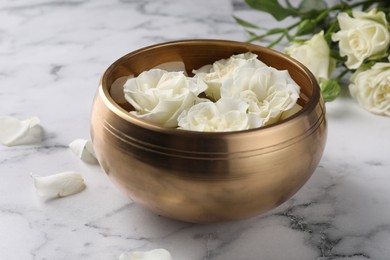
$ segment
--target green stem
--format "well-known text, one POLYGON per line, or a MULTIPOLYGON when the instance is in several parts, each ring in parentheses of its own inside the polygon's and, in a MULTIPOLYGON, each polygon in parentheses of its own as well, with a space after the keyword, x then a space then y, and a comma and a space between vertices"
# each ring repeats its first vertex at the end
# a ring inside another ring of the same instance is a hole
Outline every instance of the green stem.
POLYGON ((267 46, 269 48, 271 48, 277 44, 284 38, 286 34, 283 34, 272 43, 267 46))
POLYGON ((286 28, 277 28, 271 29, 268 33, 260 35, 257 35, 249 39, 248 42, 252 42, 257 40, 261 40, 269 36, 278 34, 282 33, 284 35, 289 31, 291 30, 300 24, 300 22, 297 22, 293 24, 286 28))
POLYGON ((328 28, 327 29, 324 34, 324 37, 327 41, 329 44, 331 41, 331 36, 339 26, 337 21, 335 21, 330 23, 328 28))
POLYGON ((349 71, 350 70, 346 69, 338 75, 335 79, 335 80, 339 82, 349 71))

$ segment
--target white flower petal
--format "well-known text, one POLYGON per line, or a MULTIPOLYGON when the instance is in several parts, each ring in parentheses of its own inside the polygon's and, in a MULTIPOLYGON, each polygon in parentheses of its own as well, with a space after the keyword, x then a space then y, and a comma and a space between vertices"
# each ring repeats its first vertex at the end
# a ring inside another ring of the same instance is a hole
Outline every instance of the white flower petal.
POLYGON ((263 124, 268 125, 276 122, 280 120, 280 117, 283 112, 291 109, 297 101, 299 97, 300 87, 291 77, 287 71, 283 71, 270 67, 263 67, 261 68, 238 68, 233 75, 233 80, 227 84, 223 84, 221 88, 221 94, 222 98, 232 98, 242 100, 249 104, 248 112, 257 114, 264 119, 263 124))
POLYGON ((355 72, 350 79, 350 83, 349 88, 351 95, 358 103, 361 107, 372 113, 385 116, 390 116, 390 63, 381 63, 377 62, 374 66, 367 70, 360 69, 355 72))
POLYGON ((177 118, 182 111, 187 109, 197 102, 197 96, 207 88, 207 85, 202 81, 198 79, 186 77, 182 72, 170 72, 158 69, 151 69, 140 74, 137 78, 129 79, 124 86, 124 92, 126 100, 134 107, 135 111, 130 112, 138 117, 162 126, 169 127, 177 127, 177 118))
POLYGON ((119 260, 172 260, 172 257, 168 250, 162 249, 156 249, 144 252, 139 251, 131 252, 127 252, 123 253, 119 256, 119 260))
POLYGON ((218 132, 229 131, 239 131, 261 126, 264 120, 260 116, 253 113, 246 113, 249 106, 246 102, 241 100, 232 98, 220 98, 216 103, 210 102, 201 102, 191 107, 188 111, 184 111, 178 118, 179 123, 179 128, 182 129, 196 131, 218 132))
POLYGON ((324 37, 324 32, 322 31, 319 33, 314 35, 311 39, 304 42, 305 43, 294 44, 289 47, 285 49, 286 54, 296 59, 302 63, 313 73, 317 80, 321 79, 328 79, 331 75, 334 68, 335 60, 330 57, 330 49, 324 37))
POLYGON ((24 120, 20 120, 16 118, 8 116, 0 116, 0 143, 7 146, 11 146, 29 144, 33 144, 42 141, 43 135, 43 129, 39 124, 40 120, 36 117, 34 117, 24 120))
POLYGON ((58 198, 68 196, 82 191, 85 187, 84 181, 82 177, 79 173, 75 172, 65 172, 47 176, 39 176, 32 174, 31 175, 34 181, 34 184, 38 195, 43 198, 47 199, 58 198))
POLYGON ((81 159, 82 161, 93 164, 97 163, 97 160, 94 151, 92 143, 90 140, 82 139, 76 139, 69 144, 69 146, 73 153, 81 159))
POLYGON ((280 120, 286 119, 287 118, 293 115, 298 112, 302 109, 302 105, 301 107, 300 105, 296 103, 292 108, 288 110, 283 112, 281 115, 280 120))
POLYGON ((345 13, 339 13, 337 17, 340 28, 341 29, 332 35, 332 41, 338 41, 341 56, 346 56, 347 60, 344 64, 350 69, 358 69, 361 64, 367 59, 373 59, 377 57, 381 57, 386 55, 390 42, 390 33, 388 29, 388 25, 385 13, 377 10, 373 9, 369 12, 353 11, 353 17, 351 17, 345 13))
POLYGON ((221 98, 221 87, 232 79, 237 69, 242 68, 256 68, 269 67, 265 64, 257 59, 257 55, 250 52, 242 53, 243 54, 233 55, 227 59, 222 59, 215 62, 211 65, 206 65, 197 70, 192 70, 195 76, 205 81, 205 83, 209 86, 205 92, 208 97, 214 101, 216 101, 221 98))

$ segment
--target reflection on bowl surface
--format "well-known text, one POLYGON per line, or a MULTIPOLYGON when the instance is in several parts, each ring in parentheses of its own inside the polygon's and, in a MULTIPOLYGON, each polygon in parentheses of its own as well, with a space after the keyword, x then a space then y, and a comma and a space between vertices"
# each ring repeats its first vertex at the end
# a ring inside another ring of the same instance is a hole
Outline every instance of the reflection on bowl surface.
POLYGON ((137 203, 161 215, 180 220, 199 223, 234 220, 254 216, 265 212, 279 205, 288 199, 305 183, 315 170, 321 157, 325 144, 327 131, 325 109, 319 88, 314 77, 303 65, 281 53, 259 46, 245 43, 217 40, 186 40, 160 44, 134 51, 122 57, 111 65, 104 73, 93 104, 91 122, 91 135, 97 157, 101 165, 109 177, 137 203), (302 87, 299 103, 304 108, 291 117, 264 128, 233 132, 207 133, 165 128, 143 121, 128 113, 129 104, 116 102, 110 94, 112 84, 119 78, 132 75, 136 76, 145 71, 165 63, 176 62, 184 63, 188 75, 193 70, 217 60, 248 51, 257 54, 259 59, 268 65, 283 70, 287 69, 292 77, 302 87))

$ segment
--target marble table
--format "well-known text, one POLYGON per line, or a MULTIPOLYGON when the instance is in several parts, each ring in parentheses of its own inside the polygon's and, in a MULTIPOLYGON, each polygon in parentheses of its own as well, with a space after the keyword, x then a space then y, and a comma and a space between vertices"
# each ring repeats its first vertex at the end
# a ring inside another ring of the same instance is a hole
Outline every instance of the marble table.
POLYGON ((38 115, 45 133, 43 142, 33 145, 0 147, 0 259, 117 259, 121 252, 162 248, 169 250, 175 260, 226 259, 390 259, 390 119, 373 115, 363 110, 354 102, 346 90, 335 102, 327 103, 329 130, 327 145, 321 162, 310 180, 290 200, 264 215, 240 221, 202 225, 178 222, 158 216, 136 205, 114 186, 98 166, 84 163, 74 156, 67 145, 76 138, 89 138, 89 121, 91 105, 101 74, 114 60, 131 51, 152 44, 173 40, 195 38, 212 38, 245 41, 247 36, 244 30, 233 21, 232 14, 271 26, 274 21, 265 15, 246 9, 242 1, 210 0, 185 0, 179 1, 157 0, 124 0, 110 1, 98 0, 46 1, 40 0, 22 1, 2 0, 0 6, 0 114, 13 116, 22 119, 38 115), (73 196, 44 202, 36 196, 30 173, 48 175, 69 170, 81 172, 87 184, 86 190, 73 196))

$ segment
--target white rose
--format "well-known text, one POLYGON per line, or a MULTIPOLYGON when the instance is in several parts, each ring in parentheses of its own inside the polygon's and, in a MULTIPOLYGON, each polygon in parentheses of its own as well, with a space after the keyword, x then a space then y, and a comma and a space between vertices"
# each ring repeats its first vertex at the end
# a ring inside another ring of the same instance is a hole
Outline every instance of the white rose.
POLYGON ((296 43, 289 47, 285 49, 286 54, 299 61, 307 67, 313 74, 316 78, 319 83, 323 79, 329 79, 336 64, 335 60, 330 57, 330 49, 324 37, 324 32, 322 31, 319 33, 314 35, 311 39, 306 41, 302 43, 296 43))
POLYGON ((358 11, 353 11, 353 17, 351 17, 345 13, 340 13, 337 18, 340 26, 340 31, 332 35, 332 41, 339 41, 340 55, 343 56, 347 56, 347 60, 345 64, 349 69, 357 69, 366 59, 380 57, 386 54, 390 41, 390 34, 387 28, 387 22, 385 13, 379 12, 375 9, 374 9, 367 13, 358 11))
POLYGON ((220 89, 223 83, 232 79, 233 76, 236 69, 245 67, 250 68, 254 68, 267 67, 264 63, 257 59, 257 55, 249 52, 241 54, 234 55, 227 59, 222 59, 215 62, 211 65, 206 65, 197 70, 194 70, 195 77, 201 78, 208 86, 208 88, 205 92, 208 97, 214 101, 218 100, 221 96, 220 93, 220 89))
POLYGON ((269 67, 265 67, 261 68, 242 68, 236 71, 232 81, 223 85, 221 89, 221 95, 223 99, 229 97, 242 100, 248 103, 248 111, 257 114, 264 119, 264 124, 267 125, 278 121, 283 113, 293 108, 299 97, 300 88, 291 77, 288 72, 269 67))
POLYGON ((197 102, 197 96, 208 87, 205 83, 198 79, 186 77, 182 72, 169 72, 158 69, 154 69, 141 73, 138 77, 128 79, 124 86, 125 99, 134 107, 136 111, 131 111, 131 113, 141 118, 165 127, 177 127, 177 118, 183 110, 187 109, 197 102))
POLYGON ((248 105, 246 102, 231 98, 221 98, 215 103, 209 101, 207 102, 202 102, 197 104, 181 114, 178 119, 179 129, 182 129, 196 131, 213 132, 236 131, 259 127, 263 125, 263 120, 257 115, 253 113, 247 113, 248 105))
POLYGON ((371 69, 367 70, 358 70, 352 75, 351 80, 351 84, 349 85, 349 89, 352 96, 358 103, 362 107, 372 113, 380 115, 390 116, 390 63, 376 63, 371 69))

